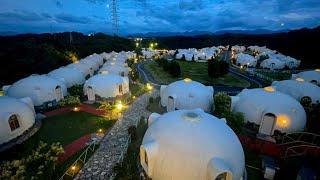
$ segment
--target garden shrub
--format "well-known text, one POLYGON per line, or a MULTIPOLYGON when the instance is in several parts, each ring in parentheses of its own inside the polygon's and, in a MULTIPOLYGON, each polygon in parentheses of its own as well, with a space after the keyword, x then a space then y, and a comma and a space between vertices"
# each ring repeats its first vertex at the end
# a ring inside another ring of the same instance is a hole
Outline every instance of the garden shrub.
POLYGON ((83 99, 84 95, 83 90, 83 85, 73 85, 75 86, 70 86, 72 87, 68 88, 69 95, 72 96, 77 96, 82 99, 83 99))
POLYGON ((65 98, 59 101, 59 105, 60 107, 64 107, 67 106, 72 107, 80 105, 81 101, 80 103, 80 100, 78 96, 66 96, 65 98))
POLYGON ((7 161, 3 162, 0 167, 0 179, 45 179, 52 176, 54 172, 54 168, 56 163, 58 159, 58 156, 64 153, 63 148, 60 143, 54 143, 50 145, 40 141, 37 149, 33 150, 31 154, 19 160, 7 161))
POLYGON ((225 93, 221 92, 220 92, 214 95, 214 114, 219 117, 220 117, 227 112, 231 111, 231 99, 229 95, 225 93))

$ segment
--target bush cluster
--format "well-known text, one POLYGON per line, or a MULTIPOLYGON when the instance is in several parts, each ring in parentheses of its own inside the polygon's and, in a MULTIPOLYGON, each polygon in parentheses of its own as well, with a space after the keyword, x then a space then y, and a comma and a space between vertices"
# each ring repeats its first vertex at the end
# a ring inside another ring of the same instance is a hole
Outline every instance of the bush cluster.
POLYGON ((228 125, 232 128, 235 133, 240 133, 244 124, 244 118, 243 114, 239 112, 235 112, 235 113, 231 111, 231 104, 232 102, 230 96, 225 93, 217 93, 214 97, 214 107, 213 114, 218 117, 221 118, 226 118, 227 122, 228 125))
POLYGON ((166 59, 160 58, 162 59, 158 59, 157 62, 159 65, 160 66, 162 67, 164 71, 168 72, 171 76, 175 77, 179 77, 181 75, 181 71, 179 63, 175 61, 167 61, 166 59))
POLYGON ((72 107, 80 105, 81 101, 80 103, 80 98, 77 96, 69 96, 71 95, 67 96, 63 99, 59 101, 59 105, 60 107, 64 107, 67 106, 72 107))
POLYGON ((221 61, 214 59, 212 59, 208 61, 208 76, 211 78, 218 78, 225 75, 229 72, 229 64, 225 61, 221 61))
POLYGON ((45 179, 52 176, 54 172, 54 166, 58 159, 58 156, 64 153, 63 148, 60 143, 54 143, 50 145, 40 141, 39 145, 37 149, 33 150, 31 154, 19 160, 7 161, 2 163, 0 167, 0 179, 45 179))

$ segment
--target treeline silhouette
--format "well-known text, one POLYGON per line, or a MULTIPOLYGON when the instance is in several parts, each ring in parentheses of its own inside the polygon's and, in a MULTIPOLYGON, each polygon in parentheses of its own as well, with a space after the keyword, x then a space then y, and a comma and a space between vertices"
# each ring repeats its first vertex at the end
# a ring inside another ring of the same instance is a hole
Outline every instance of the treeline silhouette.
POLYGON ((70 33, 66 32, 67 33, 45 34, 27 34, 12 36, 0 36, 0 58, 1 62, 0 71, 0 85, 10 84, 31 74, 41 74, 46 73, 61 66, 71 63, 72 56, 73 57, 83 58, 93 53, 98 53, 116 51, 125 51, 134 49, 134 43, 130 39, 110 36, 100 33, 90 36, 75 32, 70 33))
POLYGON ((302 60, 302 68, 314 68, 320 66, 320 26, 313 29, 309 29, 305 28, 303 29, 290 31, 285 33, 281 33, 260 35, 236 34, 210 35, 205 35, 190 37, 181 36, 171 37, 157 37, 152 39, 152 41, 157 41, 160 48, 176 49, 181 48, 200 48, 212 46, 227 45, 240 45, 249 46, 251 45, 266 46, 271 49, 276 50, 286 55, 293 57, 297 59, 302 60))

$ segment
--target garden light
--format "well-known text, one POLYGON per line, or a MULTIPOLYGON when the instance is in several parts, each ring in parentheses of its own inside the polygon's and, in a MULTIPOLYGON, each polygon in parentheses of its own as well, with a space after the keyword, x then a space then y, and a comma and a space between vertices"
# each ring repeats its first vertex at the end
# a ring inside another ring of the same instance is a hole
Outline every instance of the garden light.
POLYGON ((137 96, 132 96, 133 99, 137 98, 135 97, 137 96))
POLYGON ((79 107, 75 107, 74 106, 73 111, 77 112, 81 109, 79 107))
POLYGON ((117 110, 122 110, 123 108, 123 103, 122 105, 121 100, 116 106, 117 110))
POLYGON ((275 90, 273 87, 269 86, 267 87, 265 87, 264 90, 268 92, 274 92, 275 90))
POLYGON ((152 90, 153 88, 148 82, 146 86, 148 90, 152 90))
POLYGON ((72 166, 71 169, 73 172, 76 168, 76 166, 72 166))
POLYGON ((102 133, 102 129, 99 129, 98 132, 101 133, 102 133))

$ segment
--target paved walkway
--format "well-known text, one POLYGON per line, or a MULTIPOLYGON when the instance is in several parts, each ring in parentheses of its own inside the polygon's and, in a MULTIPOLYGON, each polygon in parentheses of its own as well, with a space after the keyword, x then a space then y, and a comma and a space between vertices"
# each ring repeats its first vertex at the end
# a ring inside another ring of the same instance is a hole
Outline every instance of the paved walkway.
POLYGON ((79 151, 86 147, 87 145, 86 143, 90 140, 91 136, 90 134, 86 135, 85 135, 76 140, 69 144, 65 146, 64 147, 64 154, 58 157, 58 161, 59 163, 63 162, 75 154, 79 151))
POLYGON ((109 179, 114 175, 113 171, 113 167, 119 162, 121 162, 124 155, 126 153, 129 140, 128 128, 131 126, 136 126, 142 116, 147 118, 151 113, 146 110, 146 106, 148 105, 149 97, 154 97, 159 96, 159 90, 155 90, 151 93, 147 93, 143 95, 136 100, 131 105, 123 114, 123 116, 119 119, 108 133, 102 140, 99 149, 95 153, 88 161, 84 166, 75 179, 109 179))

